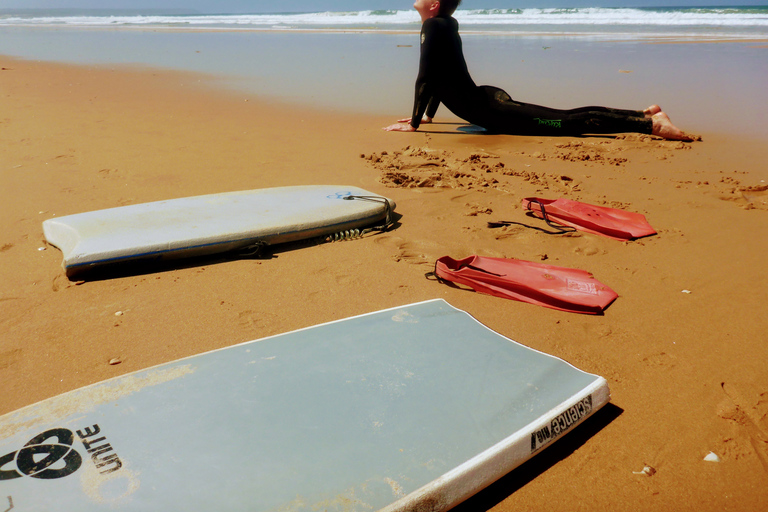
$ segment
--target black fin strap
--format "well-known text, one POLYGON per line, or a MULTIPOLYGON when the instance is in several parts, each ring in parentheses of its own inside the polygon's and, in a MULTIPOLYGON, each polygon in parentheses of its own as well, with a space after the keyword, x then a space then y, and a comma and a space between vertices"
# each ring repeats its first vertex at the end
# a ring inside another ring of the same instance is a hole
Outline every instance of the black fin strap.
POLYGON ((554 221, 551 221, 548 215, 544 206, 540 201, 534 199, 528 201, 527 208, 528 210, 533 211, 530 204, 535 203, 539 205, 543 220, 545 220, 546 224, 555 229, 557 229, 562 233, 568 232, 575 231, 575 228, 558 223, 554 221))
POLYGON ((435 261, 434 270, 430 272, 425 273, 425 278, 429 279, 431 278, 435 278, 438 282, 442 284, 446 284, 446 281, 437 274, 437 261, 435 261))

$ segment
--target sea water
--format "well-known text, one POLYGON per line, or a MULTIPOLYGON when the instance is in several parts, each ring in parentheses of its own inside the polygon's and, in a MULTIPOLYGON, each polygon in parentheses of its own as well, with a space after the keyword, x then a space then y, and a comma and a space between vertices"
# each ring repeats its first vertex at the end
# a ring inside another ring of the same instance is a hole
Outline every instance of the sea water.
MULTIPOLYGON (((598 34, 604 33, 674 35, 682 33, 704 35, 718 34, 738 37, 765 34, 768 29, 768 6, 745 7, 623 8, 588 7, 584 8, 523 8, 458 10, 455 15, 463 27, 476 30, 515 33, 564 30, 598 34)), ((163 14, 153 10, 153 15, 138 12, 99 10, 56 10, 52 11, 30 10, 0 11, 0 25, 33 26, 65 26, 159 27, 223 29, 243 28, 271 30, 330 29, 407 30, 419 25, 419 16, 413 9, 405 10, 391 10, 344 12, 231 14, 163 14)))
MULTIPOLYGON (((679 125, 692 130, 725 130, 768 134, 765 117, 768 100, 768 7, 710 8, 666 8, 494 9, 457 11, 467 60, 476 83, 501 86, 517 100, 563 108, 592 104, 641 109, 651 103, 661 103, 679 125)), ((0 11, 0 54, 29 59, 104 66, 135 65, 199 72, 213 76, 221 86, 246 93, 339 110, 407 116, 410 112, 418 60, 419 16, 412 10, 267 14, 173 14, 112 11, 0 11)))

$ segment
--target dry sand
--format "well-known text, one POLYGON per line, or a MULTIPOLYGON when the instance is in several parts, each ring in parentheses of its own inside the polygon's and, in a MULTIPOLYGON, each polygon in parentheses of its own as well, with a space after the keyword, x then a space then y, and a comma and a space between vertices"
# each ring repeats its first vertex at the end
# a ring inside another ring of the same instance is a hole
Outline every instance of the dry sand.
POLYGON ((382 132, 394 119, 310 111, 242 95, 211 90, 196 75, 146 70, 119 71, 0 59, 0 386, 0 414, 90 383, 212 349, 341 318, 433 298, 443 298, 504 335, 608 379, 613 403, 553 446, 464 505, 460 510, 761 510, 768 502, 768 273, 765 268, 768 233, 767 141, 734 140, 725 134, 705 133, 703 142, 684 144, 644 136, 536 138, 457 133, 455 124, 434 124, 412 134, 382 132), (61 252, 44 242, 40 223, 47 218, 103 208, 199 194, 275 186, 325 183, 356 185, 394 199, 403 218, 395 231, 354 241, 320 245, 282 252, 268 260, 246 259, 83 283, 69 281, 61 270, 61 252), (570 314, 441 285, 424 277, 439 256, 464 257, 471 254, 526 259, 588 270, 621 295, 602 317, 570 314), (628 244, 589 234, 550 235, 518 225, 489 229, 486 222, 504 220, 545 227, 525 216, 518 204, 524 196, 565 197, 644 213, 659 234, 628 244), (722 462, 703 461, 711 450, 722 462))

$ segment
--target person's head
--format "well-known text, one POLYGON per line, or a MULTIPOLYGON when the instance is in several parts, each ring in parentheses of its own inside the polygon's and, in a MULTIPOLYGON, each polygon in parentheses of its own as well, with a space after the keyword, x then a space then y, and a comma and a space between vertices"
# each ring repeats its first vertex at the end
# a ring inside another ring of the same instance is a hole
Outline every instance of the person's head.
POLYGON ((414 7, 421 16, 422 22, 437 15, 448 16, 452 15, 462 0, 415 0, 414 7))

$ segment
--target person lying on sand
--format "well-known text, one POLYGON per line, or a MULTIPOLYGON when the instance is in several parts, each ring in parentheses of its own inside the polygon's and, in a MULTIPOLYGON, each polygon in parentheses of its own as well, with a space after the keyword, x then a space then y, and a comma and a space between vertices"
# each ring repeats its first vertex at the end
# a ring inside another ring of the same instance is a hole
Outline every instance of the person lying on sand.
POLYGON ((452 16, 461 0, 415 0, 414 7, 422 18, 420 67, 416 83, 415 99, 412 117, 384 128, 388 131, 416 131, 421 123, 431 122, 441 102, 455 115, 490 132, 517 135, 544 135, 549 136, 637 132, 655 135, 669 140, 691 141, 700 139, 685 133, 673 125, 665 112, 656 104, 642 111, 628 110, 592 106, 566 110, 555 109, 514 101, 504 90, 490 86, 477 86, 470 76, 463 53, 458 23, 452 16))

